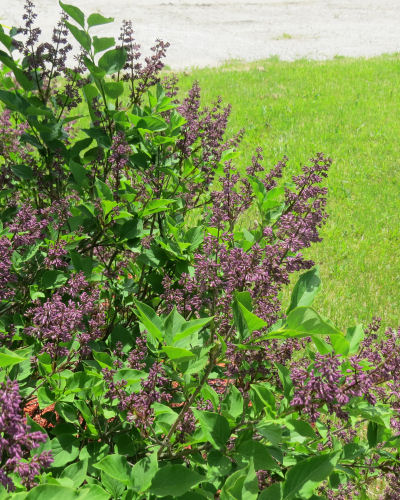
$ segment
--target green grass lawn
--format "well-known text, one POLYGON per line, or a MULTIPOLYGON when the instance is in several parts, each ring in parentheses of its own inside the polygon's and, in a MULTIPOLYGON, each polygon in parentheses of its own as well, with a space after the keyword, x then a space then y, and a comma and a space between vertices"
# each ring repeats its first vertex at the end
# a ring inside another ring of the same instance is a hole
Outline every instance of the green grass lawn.
POLYGON ((198 80, 203 90, 204 103, 208 103, 219 95, 233 107, 228 134, 245 126, 246 134, 241 147, 240 167, 245 168, 257 146, 264 147, 265 165, 272 166, 286 154, 289 158, 290 173, 294 173, 315 153, 320 151, 334 159, 328 182, 328 211, 331 217, 322 232, 323 241, 307 252, 307 256, 313 258, 319 267, 323 283, 323 289, 315 303, 317 309, 343 328, 360 322, 367 324, 373 315, 382 316, 384 324, 396 327, 399 323, 400 273, 400 55, 386 55, 370 59, 337 58, 321 62, 304 60, 285 62, 274 59, 248 64, 233 62, 217 68, 194 70, 181 75, 181 87, 186 90, 194 79, 198 80))

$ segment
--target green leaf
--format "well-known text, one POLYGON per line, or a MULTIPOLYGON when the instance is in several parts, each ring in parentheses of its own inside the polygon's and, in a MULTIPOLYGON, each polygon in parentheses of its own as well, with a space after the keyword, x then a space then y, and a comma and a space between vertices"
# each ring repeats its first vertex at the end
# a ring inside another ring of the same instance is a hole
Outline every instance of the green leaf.
POLYGON ((70 253, 71 260, 75 270, 79 272, 80 271, 84 272, 86 277, 90 277, 93 269, 94 263, 93 259, 89 256, 84 256, 80 254, 74 250, 70 250, 69 255, 70 253))
POLYGON ((214 408, 215 409, 219 408, 219 403, 220 403, 218 394, 210 385, 206 384, 204 384, 200 392, 201 396, 205 401, 209 400, 212 404, 214 408))
POLYGON ((243 407, 244 403, 242 393, 233 385, 231 385, 226 396, 223 401, 221 407, 223 414, 226 414, 235 419, 243 414, 243 407))
MULTIPOLYGON (((97 141, 100 146, 107 148, 111 146, 111 141, 109 137, 103 129, 99 127, 91 127, 93 128, 86 129, 82 129, 82 131, 86 133, 89 137, 91 137, 97 141)), ((86 158, 86 153, 85 155, 85 160, 86 158)), ((98 118, 93 118, 96 119, 98 118)))
POLYGON ((38 241, 33 245, 29 247, 27 251, 22 260, 22 262, 27 262, 33 258, 36 255, 43 243, 42 241, 38 241))
POLYGON ((213 320, 212 316, 207 318, 201 318, 189 321, 182 324, 180 328, 173 337, 173 344, 180 344, 186 339, 198 333, 213 320))
POLYGON ((239 305, 240 301, 250 312, 252 309, 252 304, 251 297, 249 292, 235 292, 235 298, 232 304, 232 308, 234 323, 240 335, 240 338, 243 339, 247 338, 250 334, 239 305))
POLYGON ((143 229, 143 225, 142 220, 137 217, 134 217, 127 221, 123 223, 123 224, 120 228, 119 234, 122 239, 127 239, 127 240, 139 237, 142 233, 143 229))
POLYGON ((131 488, 136 492, 140 493, 146 491, 150 487, 152 480, 156 473, 158 469, 157 455, 154 453, 151 455, 147 456, 135 463, 132 469, 131 474, 132 481, 131 488))
POLYGON ((88 465, 88 459, 76 462, 70 465, 63 470, 60 476, 62 478, 68 478, 72 480, 75 488, 78 488, 84 481, 86 477, 88 465))
POLYGON ((370 421, 368 424, 367 432, 367 436, 369 447, 371 448, 375 447, 378 441, 378 424, 374 422, 370 421))
POLYGON ((240 292, 235 294, 235 299, 232 306, 233 308, 234 318, 235 324, 240 334, 241 339, 247 338, 250 334, 269 325, 263 320, 251 312, 252 306, 251 296, 250 296, 249 292, 240 292))
POLYGON ((72 160, 69 163, 69 167, 72 174, 76 183, 80 186, 83 187, 87 187, 89 184, 89 180, 87 176, 87 171, 82 165, 72 160))
MULTIPOLYGON (((16 79, 23 89, 27 91, 31 90, 34 86, 34 82, 28 78, 24 72, 20 69, 14 61, 6 52, 0 51, 0 61, 6 66, 12 70, 16 79)), ((1 38, 1 31, 0 33, 0 40, 1 38)))
POLYGON ((264 489, 260 494, 258 500, 282 500, 282 484, 284 483, 278 482, 273 484, 269 487, 264 489))
POLYGON ((289 427, 293 427, 296 432, 303 437, 315 439, 317 436, 314 430, 309 423, 306 422, 298 419, 289 419, 291 420, 287 420, 287 422, 289 427))
POLYGON ((230 429, 229 424, 225 417, 215 413, 193 409, 193 412, 195 416, 199 421, 200 426, 210 442, 215 448, 219 449, 223 449, 226 443, 230 436, 230 429))
POLYGON ((112 368, 114 367, 112 357, 111 359, 110 355, 104 352, 100 352, 92 351, 93 358, 98 362, 102 369, 103 368, 112 368))
POLYGON ((106 218, 111 213, 114 208, 118 206, 118 202, 109 200, 104 200, 104 198, 101 202, 101 207, 102 205, 103 212, 106 218))
POLYGON ((186 232, 185 237, 185 241, 189 242, 191 246, 189 247, 192 251, 199 247, 202 242, 203 242, 204 238, 204 230, 205 229, 200 226, 196 226, 198 227, 193 227, 186 232))
POLYGON ((182 327, 186 322, 182 315, 178 311, 175 305, 168 315, 164 322, 165 340, 168 346, 173 344, 173 338, 175 333, 180 331, 182 327))
POLYGON ((267 439, 270 442, 274 445, 279 445, 282 441, 282 426, 275 422, 268 419, 263 419, 256 425, 257 432, 267 439))
POLYGON ((346 334, 346 338, 349 343, 349 350, 348 354, 351 355, 355 354, 358 352, 361 341, 364 339, 364 334, 365 336, 364 330, 361 324, 358 325, 353 327, 348 328, 346 334))
MULTIPOLYGON (((95 123, 98 118, 97 113, 94 107, 94 104, 99 97, 100 94, 96 86, 91 84, 88 84, 83 87, 83 93, 92 122, 95 123)), ((93 79, 101 79, 105 76, 105 72, 92 63, 87 57, 82 57, 85 65, 89 71, 93 79)), ((94 137, 90 133, 86 132, 93 141, 94 137)), ((84 154, 87 155, 88 151, 84 154)), ((88 140, 87 138, 83 140, 88 140)))
POLYGON ((112 454, 105 457, 99 462, 93 465, 94 467, 104 472, 109 476, 114 479, 126 485, 130 485, 130 480, 131 468, 129 465, 125 456, 116 454, 112 454))
POLYGON ((168 129, 168 125, 166 121, 159 117, 153 116, 140 116, 129 114, 129 118, 137 128, 152 132, 161 131, 168 129))
POLYGON ((220 496, 220 500, 236 500, 240 499, 244 500, 242 496, 242 492, 243 486, 246 476, 246 469, 240 469, 229 476, 225 482, 221 490, 220 496))
POLYGON ((42 411, 44 409, 53 403, 54 403, 55 397, 54 393, 52 392, 48 386, 39 387, 37 391, 37 396, 39 407, 42 411))
POLYGON ((326 354, 330 353, 334 350, 333 349, 332 345, 327 342, 321 337, 317 335, 312 335, 312 339, 317 349, 320 354, 326 354))
POLYGON ((139 320, 153 337, 161 342, 164 336, 163 331, 163 326, 162 322, 155 312, 151 307, 144 303, 135 300, 135 304, 137 309, 136 314, 139 320))
POLYGON ((248 291, 243 291, 241 292, 235 292, 235 298, 237 302, 242 304, 248 311, 252 312, 253 310, 253 303, 251 295, 248 291))
POLYGON ((239 302, 238 304, 245 321, 248 329, 251 333, 257 330, 259 330, 263 328, 268 326, 268 323, 262 319, 258 317, 247 309, 243 304, 239 302))
POLYGON ((346 356, 349 352, 349 346, 350 348, 349 342, 343 334, 333 334, 335 335, 330 335, 330 340, 333 348, 336 354, 340 354, 346 356))
POLYGON ((12 51, 13 47, 13 41, 11 36, 6 35, 3 28, 1 24, 0 25, 0 42, 8 49, 6 50, 12 51))
POLYGON ((98 13, 94 13, 90 15, 89 16, 87 20, 88 27, 92 27, 98 25, 102 25, 110 23, 114 21, 114 18, 110 17, 111 18, 107 18, 98 13))
POLYGON ((53 112, 47 107, 40 105, 42 106, 35 106, 31 105, 25 110, 25 114, 28 116, 45 116, 50 118, 54 118, 53 112))
POLYGON ((61 286, 67 281, 68 277, 63 273, 57 270, 49 270, 44 272, 41 279, 42 286, 46 289, 50 289, 57 288, 61 286))
POLYGON ((76 408, 74 404, 63 402, 57 402, 55 405, 55 412, 61 416, 66 422, 69 422, 78 425, 79 423, 79 418, 78 413, 76 408))
POLYGON ((122 48, 117 49, 113 49, 109 51, 102 55, 98 62, 98 66, 106 72, 106 74, 111 74, 116 73, 121 70, 122 70, 125 64, 127 55, 126 50, 122 48))
POLYGON ((341 333, 339 330, 324 320, 322 318, 316 311, 308 307, 299 307, 290 312, 287 318, 285 329, 304 334, 336 334, 341 333))
POLYGON ((258 479, 255 470, 255 465, 252 457, 249 464, 247 468, 247 474, 243 483, 242 492, 242 498, 245 498, 247 500, 256 500, 258 496, 258 479))
POLYGON ((271 389, 264 383, 258 383, 256 384, 251 384, 251 387, 253 395, 252 399, 253 405, 258 412, 265 410, 268 414, 275 415, 276 411, 276 404, 275 397, 271 389))
POLYGON ((210 473, 219 477, 228 475, 227 474, 231 471, 232 467, 232 462, 225 456, 220 452, 216 450, 212 450, 207 454, 208 469, 210 473))
POLYGON ((124 86, 122 82, 105 82, 104 85, 104 90, 107 96, 113 98, 111 99, 116 99, 122 95, 124 91, 124 86))
POLYGON ((143 217, 164 211, 169 207, 167 206, 175 202, 175 200, 171 199, 154 199, 149 202, 145 207, 141 213, 141 217, 143 217))
POLYGON ((80 441, 72 435, 68 434, 62 434, 55 438, 51 442, 51 449, 54 460, 51 467, 61 467, 75 460, 79 454, 80 441))
POLYGON ((93 41, 94 53, 96 54, 112 47, 115 45, 115 39, 112 37, 102 37, 100 38, 96 36, 93 37, 93 41))
POLYGON ((256 500, 258 495, 258 482, 254 467, 252 458, 246 467, 235 472, 228 477, 221 491, 220 500, 236 500, 240 499, 247 500, 256 500))
POLYGON ((189 364, 189 365, 185 370, 185 375, 189 375, 195 373, 199 374, 198 373, 205 368, 206 365, 208 364, 209 358, 207 354, 203 354, 205 355, 201 355, 198 359, 192 360, 189 364))
POLYGON ((26 358, 19 356, 14 352, 9 350, 5 347, 1 347, 0 350, 0 368, 4 368, 13 366, 14 365, 18 364, 26 360, 28 358, 26 358))
POLYGON ((63 10, 83 28, 84 28, 85 24, 85 17, 83 12, 77 7, 73 5, 67 4, 62 3, 64 2, 59 1, 59 4, 63 10))
POLYGON ((310 497, 317 486, 328 477, 333 470, 339 458, 340 453, 332 453, 328 454, 320 454, 320 455, 308 458, 300 462, 290 469, 286 475, 284 484, 283 485, 283 500, 289 500, 294 498, 299 495, 304 498, 310 497))
POLYGON ((101 380, 101 375, 97 373, 95 374, 89 373, 78 371, 72 374, 68 379, 68 384, 67 391, 80 392, 87 391, 90 389, 101 380))
POLYGON ((91 39, 89 35, 89 34, 66 21, 65 20, 65 25, 66 25, 73 36, 78 42, 85 51, 90 52, 91 44, 91 39))
POLYGON ((158 470, 153 479, 151 485, 150 492, 157 496, 162 497, 170 495, 175 498, 180 496, 187 492, 194 486, 205 480, 205 477, 194 471, 182 465, 166 465, 166 466, 158 470))
POLYGON ((318 268, 313 268, 300 276, 294 288, 291 297, 291 301, 287 313, 288 314, 297 307, 304 306, 310 306, 320 288, 321 284, 318 268))
POLYGON ((256 470, 264 470, 278 472, 280 473, 280 468, 277 463, 272 457, 268 450, 267 446, 257 441, 249 440, 241 442, 237 448, 239 454, 244 457, 253 459, 256 470))
POLYGON ((284 395, 287 400, 289 400, 293 391, 293 383, 290 376, 290 372, 288 368, 281 364, 277 363, 274 365, 276 365, 278 372, 279 378, 283 387, 284 391, 284 395))
POLYGON ((78 500, 109 500, 110 496, 111 495, 98 485, 96 484, 91 484, 91 485, 80 489, 78 493, 79 493, 78 500))
POLYGON ((168 358, 175 362, 183 362, 195 357, 195 356, 191 351, 184 349, 176 347, 170 346, 164 346, 163 345, 162 350, 163 351, 167 354, 168 358))
POLYGON ((98 195, 100 199, 105 199, 110 201, 114 201, 114 199, 113 194, 110 188, 104 182, 97 178, 96 177, 95 184, 96 190, 98 195))
POLYGON ((329 322, 323 319, 314 309, 307 307, 298 307, 290 312, 285 323, 284 327, 271 332, 256 339, 257 342, 264 340, 276 338, 282 338, 305 337, 315 335, 339 335, 343 336, 342 332, 335 327, 329 322))
POLYGON ((121 499, 123 493, 126 488, 126 485, 114 478, 110 476, 103 471, 101 471, 101 483, 111 494, 111 499, 121 499))
POLYGON ((15 93, 3 90, 0 90, 0 100, 4 102, 5 105, 11 110, 15 110, 25 115, 25 110, 29 107, 29 103, 23 98, 19 95, 15 93))
POLYGON ((46 500, 53 499, 57 498, 61 500, 77 500, 78 496, 74 489, 64 486, 53 484, 42 484, 31 489, 24 498, 27 500, 46 500))
POLYGON ((350 410, 350 414, 356 416, 360 416, 371 421, 376 423, 382 425, 387 428, 390 428, 390 420, 392 416, 392 412, 390 408, 379 403, 373 406, 368 403, 364 401, 359 401, 355 407, 350 410))

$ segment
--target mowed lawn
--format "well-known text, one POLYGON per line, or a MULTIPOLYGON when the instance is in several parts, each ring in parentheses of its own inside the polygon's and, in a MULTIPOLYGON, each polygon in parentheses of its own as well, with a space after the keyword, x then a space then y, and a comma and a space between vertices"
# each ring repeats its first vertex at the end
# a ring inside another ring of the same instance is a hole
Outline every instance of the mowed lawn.
POLYGON ((316 309, 343 328, 359 323, 367 324, 374 315, 382 317, 384 326, 399 326, 400 284, 400 56, 396 54, 369 59, 338 58, 321 62, 304 60, 285 62, 274 59, 248 64, 232 62, 218 68, 191 70, 181 75, 180 86, 186 90, 195 78, 199 81, 203 91, 204 103, 209 103, 220 94, 226 103, 233 104, 228 135, 244 127, 246 131, 239 161, 241 169, 247 165, 256 147, 263 146, 266 165, 271 167, 285 155, 289 156, 289 174, 295 173, 315 152, 323 152, 334 160, 327 184, 329 189, 327 210, 331 217, 322 232, 323 241, 307 251, 307 256, 314 259, 320 270, 324 288, 315 303, 316 309))

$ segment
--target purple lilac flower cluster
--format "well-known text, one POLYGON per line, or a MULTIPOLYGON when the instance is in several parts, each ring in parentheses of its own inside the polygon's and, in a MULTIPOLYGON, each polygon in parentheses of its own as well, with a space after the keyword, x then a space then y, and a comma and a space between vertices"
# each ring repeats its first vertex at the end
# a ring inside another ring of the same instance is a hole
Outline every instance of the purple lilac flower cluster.
POLYGON ((140 45, 135 41, 133 25, 131 21, 124 20, 121 28, 121 32, 119 38, 121 45, 127 52, 127 59, 124 68, 125 73, 123 74, 122 79, 130 83, 130 99, 132 103, 137 105, 141 103, 143 94, 160 81, 159 74, 164 66, 163 60, 166 55, 166 51, 170 44, 157 39, 155 44, 151 49, 152 54, 145 58, 144 63, 140 62, 141 54, 140 45))
POLYGON ((45 265, 50 268, 53 267, 56 269, 68 268, 68 264, 65 259, 68 253, 66 249, 66 241, 61 240, 49 246, 48 250, 47 255, 44 260, 45 265))
POLYGON ((154 414, 152 407, 151 407, 154 402, 166 403, 171 401, 172 397, 168 389, 170 385, 169 379, 165 376, 165 372, 161 363, 155 361, 149 370, 148 377, 141 381, 141 390, 137 393, 130 393, 127 389, 127 384, 126 380, 114 381, 113 378, 116 370, 103 369, 103 373, 104 379, 107 389, 106 397, 112 401, 118 400, 118 410, 126 412, 128 420, 132 422, 145 434, 153 422, 154 414))
POLYGON ((113 138, 112 148, 112 152, 109 159, 109 163, 111 167, 111 170, 115 185, 115 189, 117 192, 120 182, 121 176, 124 175, 129 177, 128 169, 127 166, 129 162, 129 155, 132 154, 132 150, 128 143, 127 143, 123 133, 118 131, 113 138))
POLYGON ((1 237, 0 240, 0 300, 10 299, 15 293, 9 285, 15 280, 15 276, 13 274, 11 270, 12 245, 9 239, 5 237, 1 237))
POLYGON ((24 203, 18 211, 12 223, 8 227, 9 233, 14 233, 13 240, 13 244, 14 248, 25 245, 31 245, 42 239, 46 236, 44 231, 47 227, 50 221, 45 218, 40 218, 38 210, 32 208, 29 203, 24 203))
POLYGON ((31 456, 30 451, 39 447, 39 445, 47 440, 47 435, 37 431, 32 433, 21 410, 21 400, 18 383, 8 379, 0 385, 0 482, 4 487, 10 491, 16 490, 9 473, 17 473, 26 487, 31 489, 35 484, 35 477, 40 473, 42 469, 49 467, 53 460, 51 452, 47 451, 31 456))
POLYGON ((0 135, 1 139, 0 146, 0 157, 2 161, 0 173, 0 185, 6 187, 11 185, 11 180, 13 176, 11 168, 12 165, 21 161, 26 163, 30 163, 30 159, 28 149, 21 144, 21 137, 26 131, 28 127, 28 123, 12 123, 12 114, 10 110, 6 109, 0 113, 0 135))
POLYGON ((54 358, 61 356, 68 355, 69 350, 64 344, 76 339, 80 342, 80 356, 87 356, 90 352, 89 342, 101 337, 105 321, 105 313, 99 302, 99 290, 90 286, 82 273, 78 273, 70 278, 68 282, 43 303, 38 300, 35 306, 27 310, 26 316, 31 319, 32 325, 24 329, 26 334, 41 341, 43 345, 42 351, 48 353, 54 358))
POLYGON ((295 391, 291 404, 302 412, 308 415, 311 421, 315 422, 320 416, 319 410, 323 405, 327 406, 329 412, 346 421, 348 417, 346 406, 352 398, 361 398, 374 406, 378 400, 388 402, 398 413, 398 418, 392 418, 391 425, 398 432, 400 428, 400 357, 399 353, 400 341, 400 329, 396 331, 390 328, 385 331, 380 340, 375 335, 380 321, 375 320, 371 326, 366 330, 366 337, 362 342, 360 352, 348 358, 338 355, 315 353, 315 362, 308 366, 306 360, 298 362, 291 367, 291 377, 294 383, 295 391))
POLYGON ((62 111, 69 111, 77 106, 82 99, 79 90, 87 83, 87 79, 80 76, 84 71, 82 64, 82 53, 78 58, 78 65, 71 71, 67 66, 67 58, 72 49, 72 45, 68 40, 69 32, 65 23, 69 18, 64 13, 53 30, 51 42, 39 43, 41 28, 34 24, 38 21, 34 3, 30 0, 26 0, 24 8, 25 12, 23 16, 24 26, 18 28, 18 33, 23 36, 21 41, 13 37, 13 46, 24 56, 28 69, 27 74, 29 78, 34 80, 37 87, 40 100, 45 104, 51 104, 53 98, 62 111), (62 88, 54 81, 61 74, 64 78, 64 84, 62 88))
POLYGON ((203 193, 208 193, 209 187, 214 179, 216 170, 224 151, 237 146, 243 137, 244 131, 239 131, 235 136, 228 140, 224 137, 231 108, 230 106, 222 107, 222 100, 219 98, 212 108, 200 108, 200 89, 199 84, 195 81, 187 96, 178 108, 179 113, 187 120, 182 131, 183 138, 177 141, 177 146, 181 163, 188 158, 192 158, 194 165, 202 171, 201 179, 195 179, 188 183, 188 190, 185 196, 185 204, 188 209, 196 207, 203 193))

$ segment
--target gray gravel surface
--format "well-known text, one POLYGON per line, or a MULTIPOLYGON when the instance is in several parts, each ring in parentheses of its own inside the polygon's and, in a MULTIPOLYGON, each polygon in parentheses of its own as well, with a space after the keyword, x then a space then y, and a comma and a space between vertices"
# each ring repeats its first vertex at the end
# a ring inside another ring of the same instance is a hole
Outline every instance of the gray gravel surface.
MULTIPOLYGON (((147 50, 158 37, 171 43, 166 63, 173 69, 195 66, 199 67, 216 65, 230 59, 253 61, 276 55, 285 60, 300 58, 325 59, 336 55, 353 56, 370 56, 398 51, 400 47, 400 0, 220 0, 86 0, 82 1, 64 0, 80 7, 86 13, 98 12, 115 18, 117 25, 103 26, 102 33, 109 35, 119 35, 117 26, 124 19, 133 19, 138 40, 147 50)), ((35 0, 39 16, 38 21, 45 34, 49 34, 60 10, 57 0, 35 0)), ((18 25, 23 12, 24 0, 0 0, 0 23, 7 25, 18 25)))

